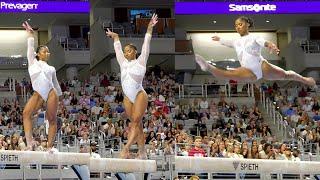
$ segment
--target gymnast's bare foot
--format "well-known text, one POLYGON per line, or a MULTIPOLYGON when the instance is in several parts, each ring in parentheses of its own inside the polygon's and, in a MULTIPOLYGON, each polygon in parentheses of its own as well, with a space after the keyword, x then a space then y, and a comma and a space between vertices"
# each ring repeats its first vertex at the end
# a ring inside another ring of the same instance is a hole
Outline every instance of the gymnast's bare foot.
POLYGON ((49 152, 49 154, 53 154, 59 152, 58 149, 57 149, 53 147, 50 148, 49 149, 48 147, 47 152, 49 152))
POLYGON ((32 141, 31 143, 27 143, 27 146, 22 150, 27 151, 35 151, 35 150, 37 146, 37 141, 33 140, 32 141))
POLYGON ((130 154, 129 149, 125 147, 120 153, 119 157, 122 159, 129 159, 130 158, 130 154))
POLYGON ((140 159, 147 159, 147 155, 145 150, 143 149, 144 150, 139 150, 137 153, 137 157, 135 158, 140 159))

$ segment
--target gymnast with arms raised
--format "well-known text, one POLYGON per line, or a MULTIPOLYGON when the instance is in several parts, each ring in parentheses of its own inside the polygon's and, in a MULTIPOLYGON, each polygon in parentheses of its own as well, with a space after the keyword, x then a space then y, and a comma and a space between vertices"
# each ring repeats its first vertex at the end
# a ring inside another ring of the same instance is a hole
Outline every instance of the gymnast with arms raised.
POLYGON ((61 89, 56 76, 56 72, 55 68, 47 64, 47 62, 50 56, 49 50, 47 46, 42 45, 37 48, 36 53, 34 50, 34 32, 32 28, 27 22, 23 22, 23 27, 25 28, 29 35, 27 42, 28 42, 27 58, 28 60, 28 68, 34 93, 28 101, 24 108, 23 113, 23 123, 27 144, 27 150, 32 150, 34 144, 32 132, 32 121, 31 117, 33 113, 37 112, 42 106, 46 101, 47 108, 46 113, 46 117, 49 121, 48 140, 47 148, 49 152, 57 151, 53 146, 54 141, 57 130, 57 113, 59 98, 62 94, 61 89))
POLYGON ((121 152, 120 155, 121 158, 129 158, 129 149, 131 145, 137 142, 138 146, 138 158, 142 159, 146 159, 145 144, 145 140, 143 131, 142 120, 148 105, 148 99, 147 95, 142 86, 142 82, 146 72, 146 66, 149 54, 150 47, 150 43, 152 35, 153 27, 157 24, 158 20, 157 14, 156 16, 154 13, 148 25, 147 32, 144 39, 140 56, 137 59, 137 48, 132 44, 128 44, 124 46, 124 51, 122 51, 122 47, 119 38, 118 34, 111 32, 108 28, 106 35, 114 39, 114 47, 116 55, 116 58, 120 66, 121 74, 121 83, 123 91, 125 95, 124 100, 124 105, 125 111, 131 121, 130 130, 127 143, 121 152))
POLYGON ((316 86, 315 80, 311 77, 304 77, 300 75, 293 71, 286 71, 281 68, 270 63, 261 56, 261 49, 266 46, 271 52, 273 51, 279 54, 280 51, 274 43, 267 41, 260 37, 257 37, 249 33, 249 28, 253 26, 253 21, 247 17, 242 16, 235 20, 235 28, 241 37, 233 41, 223 39, 218 36, 213 36, 211 40, 220 42, 223 45, 234 48, 236 51, 241 67, 229 70, 220 69, 214 66, 209 64, 204 58, 197 54, 196 55, 195 59, 203 71, 208 71, 214 76, 221 79, 231 79, 244 82, 254 82, 262 78, 268 80, 289 80, 298 81, 307 85, 312 86, 316 86))

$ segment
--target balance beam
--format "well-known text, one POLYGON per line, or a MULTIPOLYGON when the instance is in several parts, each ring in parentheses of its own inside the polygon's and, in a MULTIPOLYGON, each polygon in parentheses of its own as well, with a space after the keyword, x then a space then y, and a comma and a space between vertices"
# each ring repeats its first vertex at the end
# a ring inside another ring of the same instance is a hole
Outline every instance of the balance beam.
POLYGON ((300 161, 275 160, 261 159, 239 159, 223 158, 201 157, 195 157, 175 156, 175 167, 177 172, 196 172, 200 173, 211 172, 224 172, 247 173, 292 173, 318 174, 320 171, 320 162, 300 161))
POLYGON ((60 165, 88 165, 91 172, 110 172, 112 173, 121 172, 125 173, 130 172, 138 172, 149 173, 158 171, 157 170, 156 160, 147 160, 129 159, 107 158, 91 158, 89 153, 78 153, 60 152, 52 153, 37 151, 22 151, 0 150, 0 164, 24 164, 22 165, 31 164, 37 164, 60 165))

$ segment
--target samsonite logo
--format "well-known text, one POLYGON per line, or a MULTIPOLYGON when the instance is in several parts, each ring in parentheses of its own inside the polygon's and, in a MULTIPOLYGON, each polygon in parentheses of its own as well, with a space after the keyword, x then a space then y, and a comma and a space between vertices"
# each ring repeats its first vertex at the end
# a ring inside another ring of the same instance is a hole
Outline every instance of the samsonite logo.
POLYGON ((229 4, 229 11, 234 12, 253 12, 251 11, 257 12, 261 12, 276 11, 277 7, 275 4, 266 4, 262 5, 258 4, 245 5, 229 4))

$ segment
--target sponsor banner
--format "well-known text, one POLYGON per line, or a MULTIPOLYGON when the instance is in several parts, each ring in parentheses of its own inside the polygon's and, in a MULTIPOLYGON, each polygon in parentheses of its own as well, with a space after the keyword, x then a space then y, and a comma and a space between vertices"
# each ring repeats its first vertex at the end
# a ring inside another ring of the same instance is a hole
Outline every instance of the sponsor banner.
POLYGON ((315 14, 320 13, 320 1, 296 2, 274 2, 245 2, 241 3, 233 2, 175 2, 175 14, 315 14))
POLYGON ((89 2, 77 2, 73 1, 69 2, 69 1, 65 2, 51 1, 16 1, 18 2, 12 1, 0 1, 0 13, 89 13, 90 11, 90 6, 89 2))

